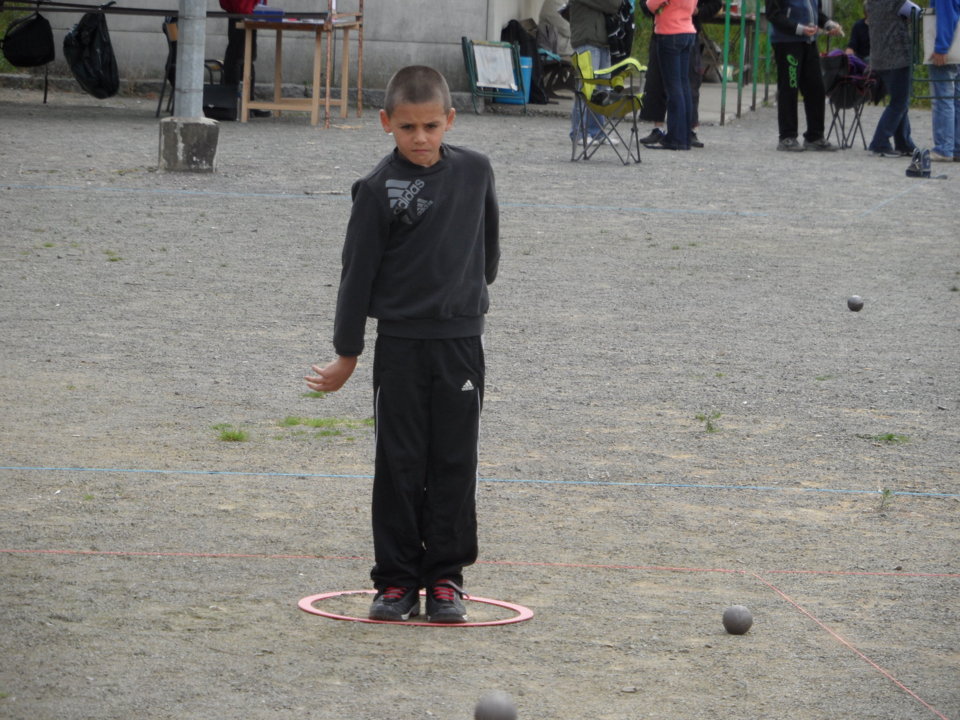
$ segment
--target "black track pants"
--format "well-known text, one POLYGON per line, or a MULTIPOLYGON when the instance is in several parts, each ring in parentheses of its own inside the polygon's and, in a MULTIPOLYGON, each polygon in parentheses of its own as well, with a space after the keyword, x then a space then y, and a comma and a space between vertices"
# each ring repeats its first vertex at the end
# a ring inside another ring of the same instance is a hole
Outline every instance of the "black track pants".
POLYGON ((376 344, 373 372, 376 431, 376 452, 372 512, 375 564, 370 575, 378 590, 388 586, 428 586, 440 578, 462 583, 462 568, 477 560, 476 494, 479 426, 484 384, 484 358, 481 337, 433 340, 416 340, 379 335, 376 344))
POLYGON ((803 135, 805 139, 812 141, 823 139, 825 122, 825 91, 823 83, 819 52, 815 43, 798 42, 772 43, 777 67, 777 94, 779 140, 798 137, 798 98, 802 94, 806 123, 806 130, 803 135))

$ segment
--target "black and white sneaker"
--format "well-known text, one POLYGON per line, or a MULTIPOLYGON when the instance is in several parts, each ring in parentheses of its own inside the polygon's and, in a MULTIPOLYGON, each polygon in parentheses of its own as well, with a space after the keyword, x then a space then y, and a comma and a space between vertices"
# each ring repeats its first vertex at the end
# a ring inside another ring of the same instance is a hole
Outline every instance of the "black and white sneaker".
POLYGON ((388 621, 405 621, 420 614, 419 588, 413 587, 388 587, 378 592, 371 605, 368 617, 373 620, 388 621))
POLYGON ((452 581, 444 579, 439 581, 427 589, 426 602, 427 621, 433 623, 464 623, 467 619, 466 610, 461 598, 466 595, 462 588, 452 581))

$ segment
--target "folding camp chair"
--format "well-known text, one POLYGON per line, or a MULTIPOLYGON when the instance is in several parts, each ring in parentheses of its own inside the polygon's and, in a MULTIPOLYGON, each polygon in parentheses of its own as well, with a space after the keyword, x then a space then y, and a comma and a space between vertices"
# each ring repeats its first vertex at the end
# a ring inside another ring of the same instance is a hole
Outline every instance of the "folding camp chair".
POLYGON ((571 59, 578 81, 576 100, 582 110, 577 128, 572 139, 571 161, 588 160, 603 146, 611 148, 625 166, 631 161, 640 163, 640 148, 638 124, 638 114, 643 104, 642 85, 641 79, 647 68, 631 57, 610 67, 594 70, 589 51, 573 54, 571 59), (625 121, 630 127, 626 139, 618 128, 625 121), (599 127, 600 132, 591 139, 588 131, 591 126, 599 127))
POLYGON ((849 55, 840 50, 835 50, 820 57, 825 89, 831 112, 831 122, 826 138, 836 135, 837 145, 843 149, 852 148, 858 134, 865 150, 867 146, 861 123, 863 107, 869 100, 874 99, 879 81, 862 60, 854 55, 849 55))

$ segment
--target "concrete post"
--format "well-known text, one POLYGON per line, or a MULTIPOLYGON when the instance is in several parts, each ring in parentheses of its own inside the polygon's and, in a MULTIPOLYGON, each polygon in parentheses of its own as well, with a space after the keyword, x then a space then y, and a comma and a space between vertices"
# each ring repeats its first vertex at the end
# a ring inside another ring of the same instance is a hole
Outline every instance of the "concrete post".
POLYGON ((184 118, 203 118, 202 102, 206 27, 206 0, 179 0, 179 39, 178 44, 175 107, 177 116, 184 118))
POLYGON ((203 91, 206 25, 206 0, 179 0, 179 14, 178 25, 179 33, 175 95, 175 117, 163 119, 160 124, 159 169, 168 171, 214 172, 219 129, 218 122, 203 117, 203 91))

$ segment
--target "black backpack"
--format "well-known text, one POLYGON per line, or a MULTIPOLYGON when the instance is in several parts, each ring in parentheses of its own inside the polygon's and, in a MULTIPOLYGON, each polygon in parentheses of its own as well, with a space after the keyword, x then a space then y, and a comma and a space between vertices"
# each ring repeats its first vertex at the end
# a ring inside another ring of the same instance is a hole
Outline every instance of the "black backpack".
POLYGON ((13 21, 8 27, 2 42, 3 53, 10 64, 16 67, 34 67, 44 65, 51 62, 55 59, 55 48, 53 35, 50 22, 35 11, 30 15, 13 21))
MULTIPOLYGON (((115 95, 119 88, 119 74, 115 56, 109 36, 105 14, 92 12, 84 14, 81 19, 65 36, 63 44, 64 55, 75 78, 84 90, 95 97, 102 99, 115 95)), ((100 9, 108 7, 115 3, 111 2, 100 9)))

